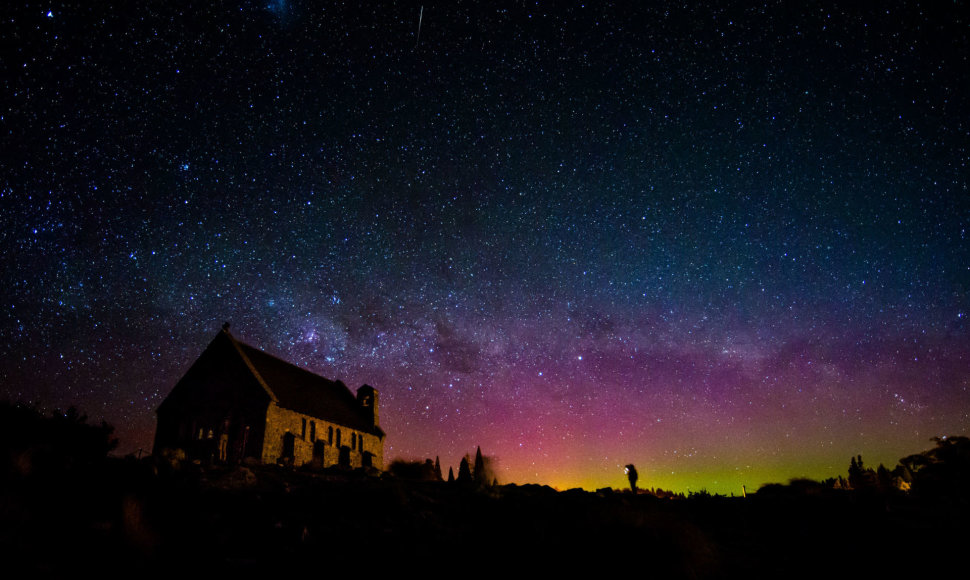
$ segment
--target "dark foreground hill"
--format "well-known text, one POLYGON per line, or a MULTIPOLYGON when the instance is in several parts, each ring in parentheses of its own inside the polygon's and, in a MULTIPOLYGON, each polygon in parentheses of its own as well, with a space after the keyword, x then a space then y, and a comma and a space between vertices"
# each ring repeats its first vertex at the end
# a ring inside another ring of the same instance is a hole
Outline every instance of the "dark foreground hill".
POLYGON ((0 548, 8 569, 60 577, 91 570, 101 575, 242 575, 353 570, 488 575, 518 572, 595 571, 598 577, 614 571, 658 578, 876 577, 914 573, 931 574, 953 564, 961 566, 968 537, 965 503, 917 501, 905 495, 890 496, 813 488, 782 488, 743 499, 703 496, 678 501, 621 492, 556 491, 543 486, 498 486, 476 489, 447 483, 410 481, 352 473, 316 473, 267 466, 167 469, 129 457, 54 475, 8 474, 0 487, 0 548))

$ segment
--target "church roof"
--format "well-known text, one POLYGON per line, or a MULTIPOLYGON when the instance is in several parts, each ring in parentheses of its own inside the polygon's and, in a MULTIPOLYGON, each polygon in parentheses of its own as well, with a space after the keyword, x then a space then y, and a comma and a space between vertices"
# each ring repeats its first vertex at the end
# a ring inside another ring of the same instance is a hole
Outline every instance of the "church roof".
POLYGON ((327 379, 238 340, 229 333, 225 326, 216 340, 223 336, 230 340, 252 374, 273 400, 281 407, 360 431, 374 434, 383 437, 385 433, 377 426, 373 425, 368 417, 361 409, 355 396, 344 383, 327 379))

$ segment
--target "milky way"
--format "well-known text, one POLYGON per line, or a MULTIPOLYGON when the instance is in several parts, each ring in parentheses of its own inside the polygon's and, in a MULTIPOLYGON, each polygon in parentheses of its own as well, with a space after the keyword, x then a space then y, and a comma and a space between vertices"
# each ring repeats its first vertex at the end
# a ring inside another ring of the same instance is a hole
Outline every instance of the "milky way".
POLYGON ((452 466, 477 445, 498 460, 500 480, 593 488, 624 485, 623 464, 636 463, 642 486, 729 492, 799 476, 822 478, 845 473, 851 455, 886 464, 930 446, 933 435, 970 433, 968 114, 968 8, 962 2, 882 3, 871 9, 803 2, 713 3, 422 2, 388 3, 226 2, 5 3, 0 214, 4 299, 0 325, 0 396, 53 408, 73 406, 116 425, 123 453, 151 447, 155 408, 226 320, 240 339, 328 377, 379 388, 387 458, 435 457, 452 466))

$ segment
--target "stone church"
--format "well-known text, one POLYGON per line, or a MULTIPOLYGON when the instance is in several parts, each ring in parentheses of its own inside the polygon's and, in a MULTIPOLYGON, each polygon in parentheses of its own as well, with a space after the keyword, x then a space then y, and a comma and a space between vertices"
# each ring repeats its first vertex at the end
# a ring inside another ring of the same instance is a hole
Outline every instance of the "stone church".
POLYGON ((334 466, 383 468, 383 444, 385 435, 379 426, 377 390, 367 385, 358 388, 355 395, 341 381, 331 381, 244 343, 232 336, 227 322, 157 409, 157 424, 153 453, 158 454, 167 449, 183 449, 190 460, 236 462, 249 458, 265 463, 300 465, 312 462, 321 467, 334 466))

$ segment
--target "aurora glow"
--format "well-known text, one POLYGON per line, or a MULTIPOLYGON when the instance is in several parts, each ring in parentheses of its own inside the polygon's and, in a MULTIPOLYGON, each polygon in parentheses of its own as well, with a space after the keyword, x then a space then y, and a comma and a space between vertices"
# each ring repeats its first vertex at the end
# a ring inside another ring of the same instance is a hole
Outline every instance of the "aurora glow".
POLYGON ((369 3, 366 12, 340 3, 232 3, 26 3, 4 8, 3 37, 13 44, 3 69, 3 180, 0 203, 5 300, 0 322, 0 396, 55 406, 72 405, 116 425, 124 452, 150 447, 156 407, 227 319, 238 338, 328 377, 379 388, 387 458, 440 457, 446 470, 477 445, 498 459, 502 480, 588 488, 626 486, 623 464, 636 464, 641 486, 730 492, 800 476, 822 478, 845 473, 851 456, 861 453, 871 466, 928 448, 933 435, 970 433, 969 180, 967 3, 902 2, 871 9, 813 3, 695 3, 456 3, 369 3))

